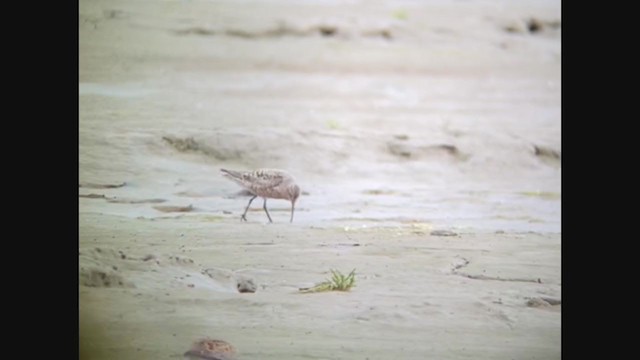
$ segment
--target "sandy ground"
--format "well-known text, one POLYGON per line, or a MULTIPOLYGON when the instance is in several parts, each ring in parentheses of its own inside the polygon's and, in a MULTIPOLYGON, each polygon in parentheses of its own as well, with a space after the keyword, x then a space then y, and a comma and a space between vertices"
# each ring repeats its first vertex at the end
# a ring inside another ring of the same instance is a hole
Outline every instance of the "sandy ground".
POLYGON ((561 351, 561 157, 560 1, 116 1, 80 0, 79 241, 80 346, 82 359, 179 359, 194 340, 205 336, 229 341, 238 349, 238 359, 558 359, 561 351), (287 201, 268 201, 274 223, 269 225, 260 200, 255 201, 245 224, 239 218, 248 200, 237 185, 218 175, 221 167, 240 170, 266 167, 287 169, 304 189, 291 225, 287 201), (356 286, 348 292, 302 294, 297 290, 327 280, 330 268, 346 273, 356 268, 356 286), (251 279, 256 286, 256 293, 238 293, 236 284, 251 279))

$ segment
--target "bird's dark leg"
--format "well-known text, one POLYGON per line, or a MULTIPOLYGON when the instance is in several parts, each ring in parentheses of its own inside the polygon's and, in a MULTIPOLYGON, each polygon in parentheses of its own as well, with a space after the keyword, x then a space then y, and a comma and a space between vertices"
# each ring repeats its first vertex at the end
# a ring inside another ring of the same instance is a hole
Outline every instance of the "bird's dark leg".
POLYGON ((254 195, 249 201, 249 202, 244 212, 241 217, 241 220, 247 221, 246 216, 246 214, 252 202, 257 196, 258 195, 254 195))
POLYGON ((266 204, 267 199, 265 197, 264 200, 264 205, 263 207, 269 219, 270 223, 272 223, 272 220, 267 209, 266 204))
POLYGON ((295 204, 296 203, 292 202, 291 212, 291 216, 290 223, 292 223, 294 215, 294 206, 295 204))

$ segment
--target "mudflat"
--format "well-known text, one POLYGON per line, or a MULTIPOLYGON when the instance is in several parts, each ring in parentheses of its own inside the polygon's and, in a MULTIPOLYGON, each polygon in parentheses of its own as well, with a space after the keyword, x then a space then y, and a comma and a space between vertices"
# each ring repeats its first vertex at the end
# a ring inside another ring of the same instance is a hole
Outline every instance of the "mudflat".
POLYGON ((234 346, 236 359, 559 359, 561 347, 561 49, 560 1, 427 2, 249 1, 116 1, 80 0, 79 135, 79 249, 80 345, 82 359, 178 359, 200 338, 220 339, 234 346), (291 202, 269 199, 270 224, 260 198, 254 201, 243 222, 240 218, 251 196, 220 174, 220 168, 242 171, 269 167, 288 171, 302 190, 290 224, 291 202), (330 278, 332 269, 348 275, 355 268, 355 286, 348 291, 300 292, 330 278))

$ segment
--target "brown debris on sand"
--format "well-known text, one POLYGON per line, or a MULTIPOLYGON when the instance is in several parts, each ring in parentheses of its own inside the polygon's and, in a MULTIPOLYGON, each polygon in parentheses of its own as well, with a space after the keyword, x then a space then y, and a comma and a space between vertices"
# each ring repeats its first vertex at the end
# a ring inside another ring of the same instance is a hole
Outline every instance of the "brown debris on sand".
POLYGON ((234 346, 225 341, 207 338, 195 341, 187 352, 185 352, 183 356, 193 359, 226 360, 231 360, 235 358, 237 352, 234 346))

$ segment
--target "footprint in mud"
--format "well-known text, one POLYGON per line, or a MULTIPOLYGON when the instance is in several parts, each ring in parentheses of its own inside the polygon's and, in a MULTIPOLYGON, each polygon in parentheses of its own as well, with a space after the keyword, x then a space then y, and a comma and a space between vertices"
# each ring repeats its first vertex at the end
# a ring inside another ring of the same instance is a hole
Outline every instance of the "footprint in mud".
POLYGON ((116 273, 118 267, 104 268, 99 268, 95 267, 87 268, 81 267, 80 274, 81 284, 88 287, 110 287, 131 288, 135 288, 133 283, 124 279, 124 277, 116 273))
POLYGON ((115 250, 110 248, 104 248, 96 247, 92 249, 86 249, 81 252, 80 255, 93 260, 102 259, 126 259, 127 257, 125 253, 119 250, 115 250))
POLYGON ((188 278, 193 279, 193 275, 201 277, 206 284, 205 278, 200 275, 201 268, 195 264, 194 260, 184 256, 169 255, 165 256, 159 256, 155 254, 137 255, 128 254, 121 250, 97 247, 89 249, 82 249, 79 253, 79 265, 80 285, 90 287, 112 287, 135 288, 139 281, 147 281, 150 273, 155 273, 163 278, 177 278, 181 280, 188 278))
POLYGON ((116 251, 112 249, 105 249, 97 247, 92 249, 85 249, 79 252, 79 260, 81 284, 86 286, 95 287, 134 287, 132 283, 126 280, 122 272, 122 261, 128 257, 121 251, 116 251))
POLYGON ((189 265, 194 264, 194 261, 191 259, 186 257, 170 256, 168 258, 169 262, 178 265, 189 265))
POLYGON ((150 253, 144 254, 130 254, 118 249, 96 247, 88 249, 83 249, 79 252, 80 278, 80 285, 88 287, 120 287, 125 288, 170 287, 207 289, 211 291, 230 293, 236 292, 245 293, 252 293, 256 292, 258 285, 251 276, 226 269, 219 269, 213 268, 205 270, 191 258, 172 254, 159 255, 150 253), (151 276, 155 281, 149 282, 151 276))

